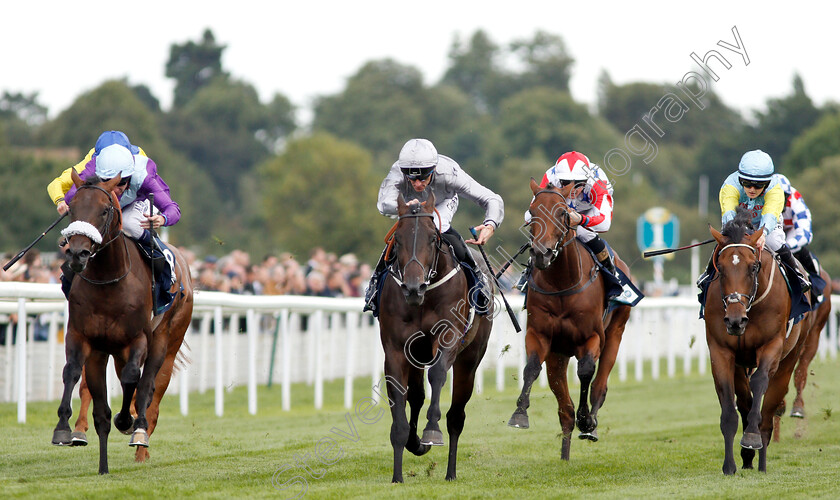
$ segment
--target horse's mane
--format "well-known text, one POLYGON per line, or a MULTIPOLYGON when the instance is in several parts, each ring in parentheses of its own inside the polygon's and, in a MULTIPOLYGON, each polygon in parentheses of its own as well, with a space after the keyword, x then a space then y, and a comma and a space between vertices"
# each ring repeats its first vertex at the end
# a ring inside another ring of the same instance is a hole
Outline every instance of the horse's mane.
POLYGON ((99 184, 104 181, 97 176, 98 175, 93 175, 93 176, 86 179, 83 184, 84 186, 95 185, 99 184))
POLYGON ((752 224, 752 218, 750 212, 742 207, 739 206, 736 211, 735 218, 724 225, 720 233, 732 242, 741 242, 744 236, 752 234, 755 229, 752 224))

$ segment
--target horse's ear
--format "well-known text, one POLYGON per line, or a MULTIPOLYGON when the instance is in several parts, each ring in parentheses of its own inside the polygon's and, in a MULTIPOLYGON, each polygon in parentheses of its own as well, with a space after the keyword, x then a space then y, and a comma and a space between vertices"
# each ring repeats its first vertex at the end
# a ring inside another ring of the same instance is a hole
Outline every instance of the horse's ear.
POLYGON ((765 226, 762 226, 752 234, 748 236, 748 240, 751 245, 755 247, 756 247, 758 241, 763 234, 764 232, 763 227, 765 226))
POLYGON ((710 231, 711 234, 718 243, 719 245, 723 245, 724 243, 724 238, 722 234, 713 227, 712 227, 710 223, 709 227, 710 231))
POLYGON ((76 168, 71 168, 71 178, 73 183, 77 188, 81 186, 84 182, 79 175, 75 169, 76 168))
POLYGON ((398 194, 397 203, 398 215, 402 216, 404 214, 408 211, 407 205, 406 204, 404 198, 401 193, 398 194))
POLYGON ((535 196, 536 194, 540 189, 539 183, 532 177, 531 176, 530 183, 530 188, 532 191, 535 196))
POLYGON ((433 213, 435 209, 435 198, 434 193, 430 191, 429 196, 425 203, 426 211, 430 213, 433 213))

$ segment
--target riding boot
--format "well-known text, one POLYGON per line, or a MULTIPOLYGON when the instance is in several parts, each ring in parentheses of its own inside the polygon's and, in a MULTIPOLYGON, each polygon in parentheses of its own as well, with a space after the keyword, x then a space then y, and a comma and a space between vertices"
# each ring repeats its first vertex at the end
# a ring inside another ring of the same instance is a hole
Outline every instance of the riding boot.
POLYGON ((618 276, 616 269, 605 243, 597 234, 592 240, 585 243, 591 249, 602 266, 617 278, 618 276))
POLYGON ((803 292, 810 290, 811 286, 807 276, 803 275, 790 249, 786 243, 779 248, 777 252, 782 262, 790 268, 793 269, 801 287, 803 292))
POLYGON ((696 286, 701 289, 702 289, 713 279, 714 275, 714 266, 713 257, 709 259, 706 270, 699 276, 696 282, 696 286))
POLYGON ((62 275, 60 276, 61 288, 62 292, 64 293, 65 297, 69 299, 69 293, 73 279, 76 273, 69 267, 69 262, 65 261, 61 266, 62 275))
POLYGON ((533 266, 533 260, 529 257, 525 267, 522 272, 517 282, 514 287, 524 293, 527 288, 527 284, 530 278, 533 266))
POLYGON ((386 267, 385 255, 387 248, 383 251, 375 267, 367 287, 365 290, 365 304, 363 308, 363 312, 372 311, 376 311, 376 299, 379 280, 386 267))
POLYGON ((464 240, 458 232, 454 230, 451 226, 448 230, 442 233, 442 237, 448 241, 454 250, 456 258, 478 272, 478 269, 475 261, 464 240))
POLYGON ((810 252, 807 245, 798 250, 794 255, 802 264, 807 272, 814 275, 819 275, 810 252))

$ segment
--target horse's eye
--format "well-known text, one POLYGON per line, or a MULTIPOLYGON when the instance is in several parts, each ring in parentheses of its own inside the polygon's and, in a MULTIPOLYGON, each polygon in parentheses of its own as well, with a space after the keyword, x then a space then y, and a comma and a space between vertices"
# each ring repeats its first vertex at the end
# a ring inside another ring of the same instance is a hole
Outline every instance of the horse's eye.
POLYGON ((108 213, 108 209, 106 208, 105 210, 104 208, 101 215, 104 217, 106 217, 108 213))

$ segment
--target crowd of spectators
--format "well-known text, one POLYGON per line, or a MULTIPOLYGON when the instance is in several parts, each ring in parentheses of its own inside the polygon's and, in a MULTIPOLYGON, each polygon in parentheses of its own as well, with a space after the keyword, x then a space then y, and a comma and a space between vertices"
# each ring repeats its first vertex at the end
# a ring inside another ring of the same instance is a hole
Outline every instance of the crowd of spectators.
MULTIPOLYGON (((259 262, 253 262, 248 252, 238 249, 220 257, 208 255, 201 258, 187 248, 179 248, 189 265, 196 290, 218 291, 237 294, 268 295, 290 294, 329 297, 362 297, 372 271, 369 264, 360 262, 354 254, 350 253, 339 256, 318 247, 311 251, 306 261, 300 262, 290 253, 264 255, 259 262)), ((0 281, 18 281, 48 283, 59 283, 61 257, 58 253, 45 260, 37 249, 32 249, 7 271, 0 270, 0 281)), ((13 254, 3 254, 2 259, 4 264, 12 258, 13 254)))

